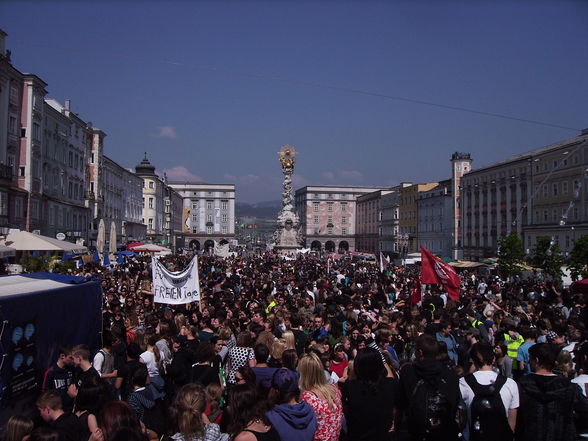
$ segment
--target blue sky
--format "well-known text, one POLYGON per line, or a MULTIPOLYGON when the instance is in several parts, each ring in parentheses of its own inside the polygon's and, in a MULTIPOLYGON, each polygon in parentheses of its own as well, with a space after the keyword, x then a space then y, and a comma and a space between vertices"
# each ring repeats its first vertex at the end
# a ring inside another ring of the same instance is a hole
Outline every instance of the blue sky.
POLYGON ((251 202, 280 199, 282 177, 276 153, 283 144, 293 144, 299 153, 294 186, 325 184, 391 186, 403 181, 426 182, 449 178, 452 151, 471 152, 475 167, 579 134, 575 131, 424 105, 390 98, 399 97, 540 121, 576 129, 588 128, 588 1, 324 1, 209 1, 36 2, 0 1, 0 27, 8 34, 7 47, 12 50, 13 64, 22 71, 36 74, 48 83, 49 96, 61 101, 71 98, 74 111, 106 132, 105 154, 127 167, 137 164, 146 150, 152 163, 175 179, 198 179, 212 183, 236 183, 238 201, 251 202))

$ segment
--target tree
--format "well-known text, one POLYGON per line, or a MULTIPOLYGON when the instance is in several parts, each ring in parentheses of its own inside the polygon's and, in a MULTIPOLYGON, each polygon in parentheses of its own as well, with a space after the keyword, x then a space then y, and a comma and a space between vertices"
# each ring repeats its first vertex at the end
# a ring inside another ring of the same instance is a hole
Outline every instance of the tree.
POLYGON ((537 240, 533 253, 533 257, 532 262, 534 266, 543 269, 544 273, 553 277, 553 278, 560 279, 563 274, 561 268, 564 262, 562 254, 558 244, 550 237, 546 236, 539 236, 537 240))
POLYGON ((577 280, 579 278, 588 278, 588 235, 584 235, 579 239, 575 241, 574 246, 571 252, 569 262, 569 267, 571 271, 571 276, 573 280, 577 280))
POLYGON ((520 267, 524 264, 525 254, 522 239, 514 232, 499 240, 498 259, 498 269, 500 273, 507 276, 516 274, 520 272, 522 268, 520 267))

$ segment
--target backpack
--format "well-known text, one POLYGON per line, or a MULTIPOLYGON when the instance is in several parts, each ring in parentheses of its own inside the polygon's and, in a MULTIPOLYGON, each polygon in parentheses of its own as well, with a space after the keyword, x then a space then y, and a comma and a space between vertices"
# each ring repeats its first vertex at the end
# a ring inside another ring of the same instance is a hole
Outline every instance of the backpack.
POLYGON ((445 378, 438 378, 435 384, 427 382, 423 379, 419 379, 416 384, 410 399, 407 414, 407 422, 411 432, 420 439, 426 440, 449 439, 457 433, 457 426, 454 412, 456 403, 451 403, 449 398, 449 386, 445 378))
POLYGON ((487 385, 480 385, 473 374, 468 374, 464 378, 469 387, 473 390, 474 397, 470 406, 470 441, 477 441, 512 440, 513 436, 513 432, 509 426, 505 408, 500 395, 500 391, 508 379, 499 373, 494 383, 487 385))

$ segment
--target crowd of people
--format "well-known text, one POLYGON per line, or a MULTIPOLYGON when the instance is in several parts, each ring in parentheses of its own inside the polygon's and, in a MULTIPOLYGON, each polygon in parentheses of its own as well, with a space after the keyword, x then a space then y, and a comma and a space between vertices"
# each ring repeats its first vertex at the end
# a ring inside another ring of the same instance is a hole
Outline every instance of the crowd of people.
MULTIPOLYGON (((90 264, 79 269, 78 275, 100 279, 104 295, 102 348, 90 348, 83 344, 60 347, 58 357, 47 371, 36 403, 39 419, 13 415, 4 429, 4 440, 123 441, 168 439, 178 441, 235 441, 490 440, 574 440, 588 432, 588 346, 586 342, 586 296, 561 288, 558 283, 536 277, 524 280, 463 271, 460 300, 452 300, 440 285, 423 285, 417 303, 413 292, 419 278, 419 267, 389 267, 383 272, 373 263, 348 257, 329 260, 307 255, 290 261, 270 254, 227 258, 199 256, 201 301, 179 306, 153 303, 149 258, 139 258, 106 268, 90 264)), ((186 267, 192 255, 162 257, 162 261, 172 272, 186 267)))

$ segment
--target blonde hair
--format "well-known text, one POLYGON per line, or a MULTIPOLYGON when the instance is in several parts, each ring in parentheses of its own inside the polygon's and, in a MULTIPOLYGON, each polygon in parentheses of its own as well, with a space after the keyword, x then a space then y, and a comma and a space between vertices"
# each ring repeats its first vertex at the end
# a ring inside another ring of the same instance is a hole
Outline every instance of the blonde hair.
POLYGON ((303 356, 298 363, 298 371, 300 374, 300 380, 299 384, 302 390, 315 393, 321 398, 327 401, 330 407, 337 407, 341 405, 336 386, 328 384, 322 362, 316 354, 312 352, 303 356))
POLYGON ((190 383, 183 386, 179 389, 172 405, 172 414, 179 432, 183 434, 185 438, 203 433, 204 427, 204 423, 202 419, 202 413, 205 407, 205 391, 201 384, 190 383))
POLYGON ((272 357, 273 358, 277 360, 281 360, 283 352, 287 349, 287 345, 284 339, 281 339, 274 341, 270 349, 270 353, 272 357))
POLYGON ((276 340, 275 336, 269 331, 264 331, 260 332, 255 343, 257 344, 261 343, 265 345, 269 348, 271 349, 273 344, 276 340))
POLYGON ((282 337, 287 345, 287 349, 296 349, 295 344, 295 337, 293 333, 293 332, 288 330, 288 331, 283 332, 282 337))

